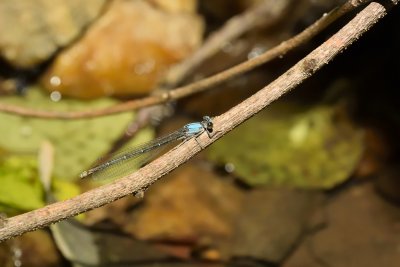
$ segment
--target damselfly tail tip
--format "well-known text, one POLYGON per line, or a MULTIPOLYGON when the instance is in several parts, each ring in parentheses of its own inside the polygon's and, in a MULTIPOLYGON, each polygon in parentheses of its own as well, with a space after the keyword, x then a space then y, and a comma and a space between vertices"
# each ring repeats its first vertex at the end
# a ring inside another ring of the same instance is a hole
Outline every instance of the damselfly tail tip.
POLYGON ((88 176, 88 172, 86 171, 85 171, 81 173, 80 176, 81 179, 86 178, 88 176))

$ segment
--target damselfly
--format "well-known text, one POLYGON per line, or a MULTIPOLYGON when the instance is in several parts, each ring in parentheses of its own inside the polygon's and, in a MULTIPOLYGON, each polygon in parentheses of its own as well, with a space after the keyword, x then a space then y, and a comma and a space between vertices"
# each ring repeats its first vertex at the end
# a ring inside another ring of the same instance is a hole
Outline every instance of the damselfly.
POLYGON ((204 116, 202 121, 187 124, 181 128, 165 136, 161 137, 139 146, 121 151, 114 154, 106 161, 101 163, 94 167, 81 173, 79 177, 84 178, 91 176, 100 179, 108 178, 112 179, 123 174, 127 170, 131 169, 137 165, 137 161, 148 161, 152 154, 167 145, 179 141, 184 142, 194 137, 198 136, 205 131, 209 134, 213 131, 213 124, 212 119, 208 116, 204 116))

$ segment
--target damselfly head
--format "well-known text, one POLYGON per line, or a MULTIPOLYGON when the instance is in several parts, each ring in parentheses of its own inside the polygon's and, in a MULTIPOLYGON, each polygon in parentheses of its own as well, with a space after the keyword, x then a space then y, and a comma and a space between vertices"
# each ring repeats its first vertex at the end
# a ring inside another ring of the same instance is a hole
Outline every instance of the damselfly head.
POLYGON ((204 128, 205 128, 207 132, 212 133, 213 131, 213 125, 212 118, 208 116, 204 116, 203 119, 202 124, 204 128))

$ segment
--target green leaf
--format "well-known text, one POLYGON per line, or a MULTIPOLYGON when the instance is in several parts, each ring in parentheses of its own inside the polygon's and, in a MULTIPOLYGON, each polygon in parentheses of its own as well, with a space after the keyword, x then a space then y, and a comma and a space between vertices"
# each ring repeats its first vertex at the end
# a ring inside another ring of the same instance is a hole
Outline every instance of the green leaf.
POLYGON ((3 207, 2 211, 6 211, 10 208, 18 210, 31 210, 44 206, 44 193, 37 177, 37 171, 35 157, 29 156, 11 156, 13 157, 8 157, 2 160, 0 164, 0 207, 3 207))
MULTIPOLYGON (((0 114, 0 120, 5 127, 0 131, 0 147, 12 152, 37 153, 40 145, 43 140, 48 140, 55 146, 55 164, 54 173, 56 177, 66 180, 74 180, 78 179, 80 172, 88 168, 99 156, 103 155, 109 150, 113 143, 123 132, 128 124, 134 117, 132 113, 125 113, 114 115, 90 119, 68 120, 51 120, 21 117, 8 114, 0 114)), ((24 97, 19 97, 15 96, 2 98, 0 102, 27 107, 31 107, 35 109, 57 111, 65 111, 90 110, 113 105, 118 102, 110 99, 105 99, 90 101, 81 101, 70 99, 62 99, 58 102, 54 102, 45 94, 35 88, 30 88, 24 97)), ((153 132, 149 130, 145 130, 137 140, 142 141, 149 141, 153 136, 153 132)))
POLYGON ((76 183, 65 181, 57 179, 53 179, 52 182, 52 190, 57 200, 60 201, 68 199, 80 194, 80 189, 76 184, 76 183))
POLYGON ((309 109, 301 108, 295 108, 291 105, 275 104, 265 111, 256 116, 209 148, 208 158, 218 163, 232 163, 234 167, 234 172, 246 183, 253 186, 264 185, 286 185, 305 188, 330 188, 347 179, 351 174, 359 160, 363 149, 362 131, 354 127, 343 114, 340 110, 334 107, 320 106, 309 109))

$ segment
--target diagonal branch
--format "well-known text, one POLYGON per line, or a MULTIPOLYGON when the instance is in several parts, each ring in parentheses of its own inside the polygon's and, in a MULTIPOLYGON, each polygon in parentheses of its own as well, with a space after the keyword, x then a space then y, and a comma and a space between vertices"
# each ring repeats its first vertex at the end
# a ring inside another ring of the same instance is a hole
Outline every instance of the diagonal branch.
MULTIPOLYGON (((195 140, 192 139, 177 147, 139 170, 112 183, 92 190, 65 201, 55 203, 42 208, 7 219, 0 229, 0 242, 5 240, 59 221, 106 204, 121 198, 134 192, 141 192, 163 176, 187 161, 203 149, 257 113, 284 94, 296 87, 333 59, 337 55, 357 40, 376 23, 386 15, 386 8, 378 3, 372 2, 338 32, 273 82, 252 96, 223 114, 214 118, 216 132, 211 139, 204 133, 195 140)), ((392 0, 392 4, 397 4, 399 0, 392 0)))
POLYGON ((308 41, 332 23, 343 15, 353 10, 363 4, 371 1, 369 0, 350 0, 344 4, 318 20, 303 31, 290 39, 269 50, 257 57, 242 63, 203 80, 168 91, 143 98, 124 102, 110 107, 94 110, 67 112, 37 110, 33 109, 0 103, 0 112, 4 112, 27 117, 36 117, 46 119, 63 119, 67 120, 72 119, 91 118, 110 115, 130 111, 149 106, 164 103, 168 101, 180 99, 196 93, 202 92, 214 86, 251 70, 276 58, 287 53, 304 43, 308 41))
POLYGON ((168 85, 176 85, 182 81, 190 72, 207 59, 215 54, 227 43, 238 38, 238 37, 260 25, 267 26, 272 25, 283 16, 284 12, 294 1, 292 0, 282 0, 278 1, 272 0, 265 0, 250 8, 246 11, 239 15, 235 16, 226 22, 223 27, 209 37, 205 42, 200 49, 195 52, 191 57, 179 64, 178 64, 171 69, 166 76, 165 83, 168 85))

